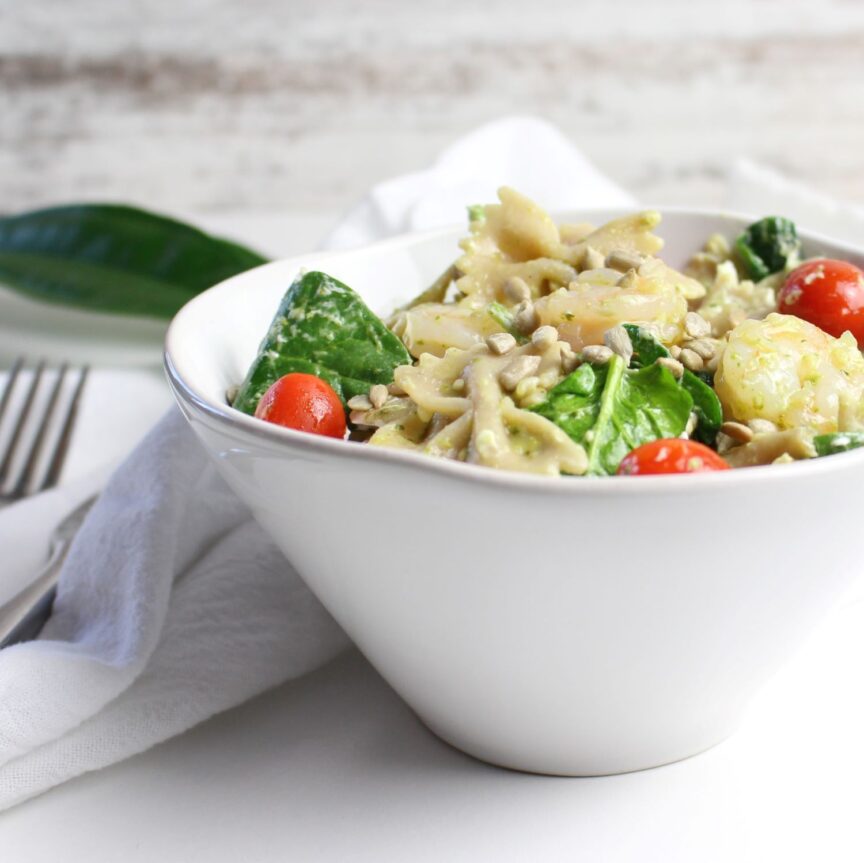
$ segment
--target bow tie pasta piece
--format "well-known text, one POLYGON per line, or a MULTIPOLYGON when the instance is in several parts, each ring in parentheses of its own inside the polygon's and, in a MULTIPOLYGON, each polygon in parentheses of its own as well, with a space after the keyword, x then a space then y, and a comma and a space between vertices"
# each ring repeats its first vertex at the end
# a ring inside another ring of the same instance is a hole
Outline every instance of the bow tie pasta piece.
POLYGON ((498 377, 510 358, 481 356, 472 363, 466 374, 473 411, 473 428, 467 461, 492 467, 549 475, 569 474, 578 475, 585 473, 588 462, 584 448, 569 438, 563 430, 545 418, 516 407, 511 399, 503 394, 498 377))
MULTIPOLYGON (((501 377, 510 364, 521 357, 536 357, 538 384, 547 375, 549 387, 560 379, 560 355, 555 344, 538 355, 534 347, 527 345, 502 356, 491 355, 484 346, 465 351, 450 349, 440 358, 425 353, 415 366, 402 366, 396 370, 394 383, 408 394, 407 403, 414 406, 415 413, 402 411, 392 421, 384 423, 369 440, 372 444, 412 448, 434 456, 463 460, 487 466, 549 475, 584 473, 588 462, 584 449, 551 421, 520 408, 502 390, 501 377), (418 433, 418 422, 423 423, 423 429, 418 433)), ((355 418, 367 425, 378 425, 383 416, 383 409, 355 418)))
POLYGON ((471 221, 471 234, 460 244, 466 253, 501 257, 514 262, 523 262, 540 258, 549 258, 567 261, 574 263, 580 253, 572 247, 562 243, 558 227, 545 210, 525 196, 508 187, 502 187, 498 193, 500 203, 485 206, 481 217, 471 221))
POLYGON ((525 196, 506 187, 499 190, 499 203, 483 207, 481 217, 471 220, 471 233, 459 243, 464 253, 455 264, 461 276, 456 287, 466 298, 465 303, 475 306, 506 299, 504 288, 508 280, 518 276, 529 285, 533 297, 548 291, 548 285, 566 285, 577 273, 575 265, 584 255, 584 248, 562 242, 557 225, 545 211, 525 196))
POLYGON ((564 262, 548 258, 540 258, 526 262, 514 263, 499 257, 480 255, 464 255, 457 261, 457 267, 462 276, 456 281, 456 287, 464 297, 460 304, 473 308, 482 307, 491 302, 515 303, 516 299, 508 295, 507 285, 516 279, 521 279, 528 287, 531 297, 537 297, 568 284, 577 277, 577 269, 564 262))
POLYGON ((653 211, 644 211, 614 219, 600 227, 584 239, 583 244, 590 247, 606 256, 614 251, 624 251, 644 256, 655 255, 663 248, 663 240, 653 233, 653 229, 659 225, 662 220, 660 213, 653 211))
POLYGON ((484 344, 470 350, 448 349, 442 357, 437 357, 431 354, 423 354, 415 366, 404 365, 397 368, 394 374, 394 383, 404 391, 418 406, 421 412, 429 418, 435 413, 451 418, 459 417, 470 405, 468 399, 464 395, 464 380, 460 386, 455 382, 461 378, 467 365, 477 356, 487 351, 484 344))

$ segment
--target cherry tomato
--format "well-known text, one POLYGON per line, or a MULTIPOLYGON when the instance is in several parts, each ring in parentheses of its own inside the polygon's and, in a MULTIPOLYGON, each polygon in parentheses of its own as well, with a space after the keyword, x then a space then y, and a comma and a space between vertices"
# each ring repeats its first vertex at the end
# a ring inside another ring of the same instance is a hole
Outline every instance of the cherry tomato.
POLYGON ((656 440, 642 445, 631 451, 621 462, 617 471, 617 475, 643 475, 689 473, 723 470, 729 469, 728 463, 708 447, 695 441, 674 438, 656 440))
POLYGON ((803 264, 788 275, 778 295, 778 311, 796 316, 810 322, 831 335, 838 337, 847 329, 852 332, 859 344, 864 344, 864 271, 847 262, 828 259, 817 259, 803 264))
POLYGON ((255 417, 293 429, 342 439, 346 431, 345 413, 341 401, 333 389, 324 381, 313 375, 301 373, 291 373, 282 377, 269 387, 260 400, 255 412, 255 417))

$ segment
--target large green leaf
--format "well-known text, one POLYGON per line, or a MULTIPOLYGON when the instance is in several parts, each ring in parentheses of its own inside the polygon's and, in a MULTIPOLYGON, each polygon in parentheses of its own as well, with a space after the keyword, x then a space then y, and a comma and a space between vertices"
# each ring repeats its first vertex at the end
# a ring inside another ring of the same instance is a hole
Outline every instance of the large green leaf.
POLYGON ((284 296, 257 356, 233 403, 234 408, 253 414, 261 397, 271 384, 291 371, 313 374, 328 382, 345 402, 355 395, 366 393, 374 383, 387 384, 393 380, 393 371, 397 366, 411 363, 411 358, 399 339, 371 312, 351 288, 322 272, 310 272, 298 277, 284 296))
POLYGON ((583 364, 549 392, 547 400, 531 409, 558 425, 574 440, 584 445, 588 454, 588 474, 614 474, 624 456, 639 445, 660 438, 677 437, 683 432, 693 406, 692 398, 667 369, 656 363, 638 370, 627 370, 621 357, 614 355, 606 365, 583 364))
MULTIPOLYGON (((710 446, 714 446, 723 418, 722 406, 716 393, 706 381, 686 368, 681 378, 681 386, 689 392, 693 400, 693 408, 697 416, 697 424, 692 436, 696 440, 710 446)), ((650 365, 660 358, 672 356, 667 348, 645 329, 634 324, 623 324, 630 337, 634 350, 631 367, 638 369, 650 365)))
POLYGON ((34 299, 73 306, 93 311, 134 315, 168 319, 187 301, 215 283, 266 262, 261 255, 234 243, 207 234, 191 226, 157 214, 122 205, 93 204, 64 206, 0 218, 0 283, 34 299))

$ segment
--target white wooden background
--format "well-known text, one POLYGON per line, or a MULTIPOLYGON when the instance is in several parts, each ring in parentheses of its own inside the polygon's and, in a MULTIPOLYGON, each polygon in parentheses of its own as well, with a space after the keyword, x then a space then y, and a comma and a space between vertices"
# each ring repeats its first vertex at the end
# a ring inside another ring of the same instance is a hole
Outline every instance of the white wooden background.
POLYGON ((545 0, 541 3, 494 0, 362 0, 0 0, 0 210, 10 211, 63 200, 110 198, 181 211, 215 212, 240 208, 289 211, 308 218, 311 229, 325 225, 376 180, 425 165, 444 144, 478 123, 509 112, 534 113, 556 122, 609 174, 647 200, 662 203, 722 202, 724 171, 732 158, 746 154, 836 195, 864 201, 864 3, 859 0, 545 0))

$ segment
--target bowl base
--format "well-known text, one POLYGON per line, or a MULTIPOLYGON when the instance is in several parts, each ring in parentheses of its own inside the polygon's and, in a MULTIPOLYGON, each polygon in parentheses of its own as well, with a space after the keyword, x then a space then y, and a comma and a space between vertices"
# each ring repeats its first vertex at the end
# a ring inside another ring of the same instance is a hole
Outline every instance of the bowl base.
POLYGON ((495 767, 528 774, 566 778, 585 778, 620 775, 644 771, 677 763, 707 752, 730 738, 738 730, 736 725, 688 747, 682 747, 674 752, 658 753, 653 757, 647 754, 642 758, 638 758, 610 761, 606 766, 600 761, 590 756, 579 757, 565 756, 560 758, 529 756, 522 758, 515 755, 506 755, 493 746, 460 739, 419 716, 420 720, 429 731, 448 745, 476 760, 495 767))

